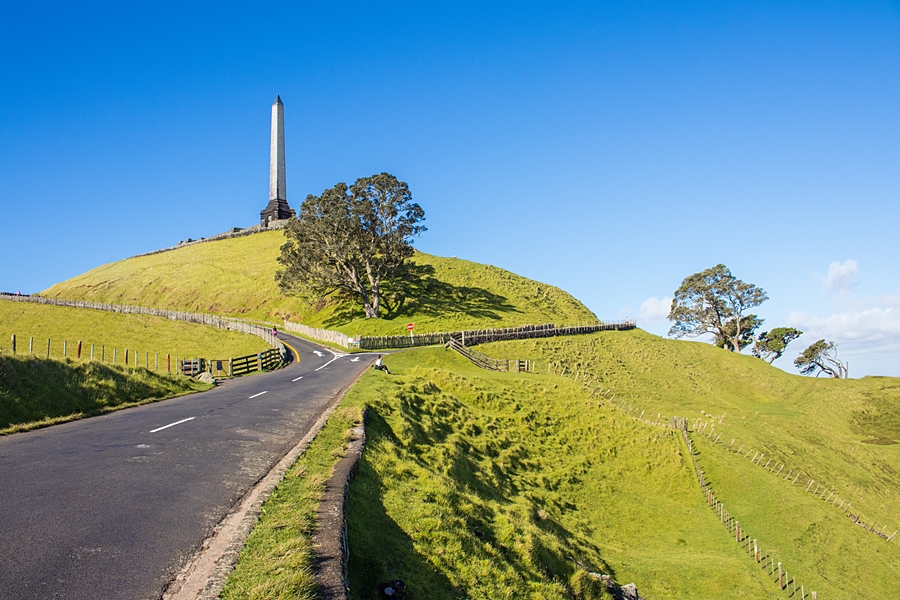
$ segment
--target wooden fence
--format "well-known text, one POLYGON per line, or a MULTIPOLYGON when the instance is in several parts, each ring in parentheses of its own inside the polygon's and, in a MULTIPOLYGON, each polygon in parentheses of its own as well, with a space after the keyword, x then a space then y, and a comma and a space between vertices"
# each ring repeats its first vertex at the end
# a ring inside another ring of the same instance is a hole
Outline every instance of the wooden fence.
POLYGON ((331 330, 315 328, 309 326, 288 321, 284 321, 284 329, 316 340, 335 344, 347 349, 356 344, 350 337, 343 333, 331 330))
MULTIPOLYGON (((855 515, 852 509, 852 502, 842 497, 836 488, 825 484, 798 470, 791 468, 781 477, 786 464, 778 458, 752 447, 744 453, 746 445, 737 443, 735 439, 720 441, 721 433, 716 434, 716 423, 709 421, 701 423, 699 419, 690 426, 691 431, 726 451, 740 455, 753 464, 786 481, 790 481, 790 485, 803 487, 805 492, 839 510, 859 526, 889 542, 898 534, 897 529, 889 536, 887 523, 878 529, 874 519, 864 517, 859 511, 855 515)), ((724 416, 718 420, 720 425, 724 419, 724 416)))
POLYGON ((31 295, 0 294, 0 300, 41 304, 97 310, 122 314, 137 314, 162 317, 172 320, 201 324, 227 330, 232 330, 254 335, 263 339, 271 346, 279 348, 284 353, 288 352, 274 334, 271 327, 252 323, 233 318, 201 313, 196 313, 136 306, 89 302, 46 297, 31 295))
MULTIPOLYGON (((77 301, 46 297, 1 293, 0 300, 50 305, 97 310, 122 314, 141 314, 206 325, 221 329, 237 331, 258 336, 274 347, 261 353, 233 359, 216 359, 180 358, 175 354, 175 372, 191 376, 207 371, 218 377, 239 375, 255 370, 268 370, 289 360, 289 351, 269 327, 215 315, 123 305, 77 301), (233 361, 237 361, 238 367, 233 368, 233 361), (227 372, 223 364, 228 364, 227 372)), ((109 357, 114 365, 121 360, 125 366, 141 367, 140 354, 137 350, 125 348, 120 356, 118 348, 113 347, 109 357)), ((90 344, 89 360, 107 361, 107 350, 105 345, 90 344)), ((75 359, 88 359, 87 345, 78 340, 71 352, 75 359)), ((68 340, 62 340, 61 358, 69 358, 68 340)), ((165 372, 172 372, 172 354, 165 355, 165 372)), ((159 353, 153 353, 153 370, 161 371, 159 353)), ((144 352, 144 366, 148 371, 151 367, 150 352, 144 352)), ((18 352, 16 335, 12 335, 11 349, 14 354, 18 352)), ((29 354, 35 354, 34 337, 29 339, 29 354)), ((46 358, 51 358, 51 339, 47 339, 46 358)))
POLYGON ((258 370, 270 370, 276 368, 282 364, 278 350, 273 348, 269 350, 256 354, 230 359, 229 364, 229 376, 235 376, 244 374, 258 370))
POLYGON ((735 542, 750 555, 759 568, 765 571, 772 581, 778 585, 779 589, 792 598, 818 600, 818 593, 812 590, 808 596, 804 585, 799 583, 796 578, 791 576, 781 562, 777 562, 770 554, 762 549, 757 538, 753 538, 749 532, 741 526, 739 521, 730 514, 723 503, 717 500, 715 493, 711 485, 705 479, 705 474, 698 463, 692 440, 688 432, 688 419, 673 417, 673 424, 680 432, 692 462, 698 482, 703 492, 709 508, 715 512, 721 524, 727 528, 734 536, 735 542))
POLYGON ((622 322, 600 323, 591 325, 561 326, 553 324, 529 325, 512 328, 458 331, 394 336, 368 336, 360 337, 357 343, 359 348, 371 350, 393 348, 404 348, 437 345, 445 345, 456 337, 465 347, 492 342, 574 335, 593 333, 598 331, 635 329, 636 322, 627 320, 622 322))
MULTIPOLYGON (((103 362, 157 371, 174 372, 187 376, 195 376, 207 371, 217 378, 237 376, 258 370, 271 370, 284 364, 281 348, 271 348, 259 353, 235 358, 223 359, 190 358, 168 353, 163 354, 146 352, 141 353, 137 349, 112 347, 108 349, 105 345, 85 344, 80 340, 69 345, 68 340, 58 341, 54 344, 50 338, 40 349, 35 347, 35 337, 29 337, 27 354, 33 355, 38 354, 48 359, 55 356, 51 349, 56 348, 55 355, 63 359, 68 359, 103 362)), ((25 353, 18 345, 17 337, 14 333, 11 337, 10 349, 12 354, 25 353)))

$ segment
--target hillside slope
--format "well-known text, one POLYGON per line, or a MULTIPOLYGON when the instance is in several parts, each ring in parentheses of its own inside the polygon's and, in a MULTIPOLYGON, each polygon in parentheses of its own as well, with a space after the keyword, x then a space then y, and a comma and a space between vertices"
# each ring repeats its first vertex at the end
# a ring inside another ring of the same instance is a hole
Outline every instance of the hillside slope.
POLYGON ((18 302, 0 301, 0 337, 8 342, 13 334, 18 338, 18 354, 28 353, 29 338, 34 338, 36 355, 47 357, 47 339, 51 340, 51 357, 63 358, 63 341, 68 341, 67 357, 74 358, 77 341, 83 341, 85 358, 89 356, 89 347, 95 344, 98 361, 102 345, 106 347, 106 360, 111 362, 113 349, 118 348, 120 363, 125 348, 141 354, 143 365, 148 352, 154 361, 156 355, 171 354, 173 360, 176 355, 184 357, 227 358, 249 355, 268 349, 266 342, 257 336, 153 316, 111 313, 95 310, 18 302))
POLYGON ((495 344, 478 348, 496 357, 529 358, 589 378, 590 386, 615 393, 614 405, 655 417, 677 415, 706 426, 705 435, 694 433, 700 461, 720 500, 776 561, 783 561, 793 575, 826 598, 855 598, 861 588, 875 598, 891 598, 900 582, 898 537, 890 542, 855 524, 837 504, 838 498, 889 535, 900 527, 900 384, 897 378, 865 378, 857 380, 818 379, 789 374, 750 356, 736 355, 703 343, 668 340, 638 330, 577 337, 495 344), (773 472, 776 464, 785 464, 780 473, 773 472), (753 458, 762 457, 762 464, 754 464, 753 458))
POLYGON ((58 423, 207 389, 212 386, 188 378, 166 373, 156 373, 143 368, 130 368, 118 365, 39 358, 32 356, 12 355, 0 352, 0 435, 58 423))
POLYGON ((542 323, 578 324, 595 322, 597 317, 570 295, 557 288, 526 279, 498 268, 453 258, 443 258, 417 253, 413 259, 422 277, 421 283, 395 312, 377 320, 365 319, 354 303, 330 300, 314 307, 297 298, 284 296, 277 288, 273 277, 279 266, 276 260, 285 238, 280 230, 242 237, 198 244, 167 252, 110 263, 55 285, 40 294, 45 296, 193 311, 272 321, 287 319, 313 326, 339 330, 349 334, 405 334, 407 322, 415 322, 416 332, 444 331, 468 328, 508 327, 542 323))

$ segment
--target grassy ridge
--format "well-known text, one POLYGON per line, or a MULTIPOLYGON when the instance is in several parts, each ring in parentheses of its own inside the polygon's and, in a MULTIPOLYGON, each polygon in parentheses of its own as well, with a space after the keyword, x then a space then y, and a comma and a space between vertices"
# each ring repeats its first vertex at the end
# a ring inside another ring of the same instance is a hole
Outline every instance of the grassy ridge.
POLYGON ((136 369, 90 362, 78 362, 17 356, 1 353, 0 358, 0 435, 52 424, 206 389, 212 386, 183 377, 155 373, 142 369, 136 369))
POLYGON ((35 337, 35 355, 46 356, 47 338, 51 339, 51 356, 62 359, 63 341, 68 340, 68 357, 75 358, 75 345, 79 339, 85 343, 83 356, 89 356, 90 344, 94 344, 98 360, 101 345, 106 345, 106 360, 111 362, 113 348, 118 348, 120 363, 125 348, 141 353, 141 360, 144 365, 145 353, 149 351, 152 368, 155 353, 184 356, 214 358, 227 358, 252 354, 269 348, 264 341, 256 336, 152 316, 109 313, 93 310, 16 302, 0 301, 0 336, 4 349, 10 349, 10 335, 17 335, 18 354, 27 354, 29 337, 35 337))
POLYGON ((900 548, 858 527, 834 507, 743 458, 723 449, 733 438, 737 447, 762 453, 823 484, 853 503, 854 510, 894 529, 900 529, 900 444, 892 443, 900 437, 900 380, 892 378, 866 378, 859 380, 814 379, 788 374, 749 356, 735 355, 705 344, 667 340, 638 331, 533 342, 510 342, 481 348, 491 355, 557 362, 597 378, 593 385, 613 390, 617 399, 653 415, 677 415, 714 424, 721 443, 716 445, 697 435, 702 465, 729 511, 805 584, 830 598, 852 598, 862 584, 875 597, 891 597, 900 579, 895 567, 900 559, 900 548))
POLYGON ((422 278, 408 300, 383 319, 365 319, 354 303, 331 301, 312 307, 300 299, 282 295, 274 282, 280 246, 284 243, 283 232, 273 231, 243 237, 198 244, 168 252, 110 263, 55 285, 41 293, 47 296, 103 302, 151 306, 268 320, 288 319, 314 326, 335 329, 351 334, 405 334, 408 321, 416 323, 416 332, 456 330, 466 328, 506 327, 546 322, 569 323, 593 322, 597 318, 580 303, 562 290, 523 278, 498 268, 457 259, 434 257, 418 252, 413 259, 422 278))
POLYGON ((747 562, 701 499, 678 437, 673 432, 639 423, 591 400, 581 387, 561 377, 488 373, 445 351, 425 350, 389 357, 394 377, 371 371, 347 397, 346 404, 368 403, 372 411, 367 447, 350 499, 351 597, 373 599, 376 583, 399 577, 410 583, 410 598, 601 598, 602 588, 589 572, 609 574, 621 582, 636 581, 642 593, 651 598, 778 598, 777 590, 747 562))

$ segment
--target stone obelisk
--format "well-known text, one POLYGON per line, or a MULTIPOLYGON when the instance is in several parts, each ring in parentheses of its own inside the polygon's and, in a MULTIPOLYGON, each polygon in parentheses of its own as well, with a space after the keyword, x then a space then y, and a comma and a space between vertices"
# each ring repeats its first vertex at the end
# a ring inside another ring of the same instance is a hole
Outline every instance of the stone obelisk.
POLYGON ((266 227, 271 225, 273 221, 279 221, 291 218, 295 213, 287 203, 286 192, 284 125, 284 107, 279 95, 272 104, 271 125, 270 154, 270 179, 269 202, 265 209, 261 213, 261 226, 266 227))

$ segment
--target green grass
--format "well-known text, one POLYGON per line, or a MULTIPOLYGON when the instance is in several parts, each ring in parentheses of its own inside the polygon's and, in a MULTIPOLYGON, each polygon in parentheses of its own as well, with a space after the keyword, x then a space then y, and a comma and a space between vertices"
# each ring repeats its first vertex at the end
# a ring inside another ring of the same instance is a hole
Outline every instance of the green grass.
POLYGON ((552 340, 513 342, 479 347, 489 355, 555 362, 597 379, 590 385, 615 392, 615 400, 646 412, 649 417, 678 415, 710 424, 721 437, 718 445, 695 433, 702 465, 729 511, 804 584, 830 598, 851 598, 862 586, 875 597, 892 597, 900 578, 895 567, 900 560, 897 537, 891 544, 851 523, 840 511, 782 478, 790 468, 829 487, 865 516, 889 527, 888 534, 900 528, 900 444, 892 443, 900 438, 900 380, 893 378, 865 378, 857 380, 816 379, 789 374, 750 356, 738 356, 706 344, 666 340, 638 330, 552 340), (787 464, 781 478, 724 449, 734 438, 735 444, 787 464))
POLYGON ((410 584, 410 598, 603 598, 599 585, 587 572, 607 573, 622 583, 634 581, 647 598, 778 598, 778 591, 745 558, 703 502, 679 438, 671 431, 643 424, 591 399, 581 386, 559 376, 500 374, 481 371, 448 351, 432 349, 390 356, 388 362, 395 376, 369 372, 344 401, 350 405, 368 404, 372 412, 366 452, 351 489, 349 522, 351 598, 374 598, 377 583, 398 577, 410 584))
POLYGON ((95 358, 99 360, 102 346, 106 346, 106 362, 112 362, 113 348, 117 349, 119 364, 123 361, 125 348, 140 353, 141 365, 145 365, 149 352, 150 368, 155 368, 155 354, 160 354, 160 368, 164 369, 164 355, 169 352, 174 362, 175 356, 221 359, 250 355, 269 348, 265 341, 256 336, 202 325, 170 320, 160 317, 111 313, 94 310, 16 302, 0 301, 0 336, 5 350, 11 350, 11 335, 17 335, 17 354, 28 354, 30 337, 34 337, 34 355, 46 357, 47 339, 51 339, 51 357, 63 358, 63 341, 68 341, 67 357, 75 358, 77 340, 83 342, 82 358, 90 357, 90 345, 95 345, 95 358))
POLYGON ((269 600, 274 599, 315 599, 315 581, 311 566, 315 555, 310 541, 314 530, 316 510, 331 472, 346 448, 352 426, 362 418, 359 409, 343 408, 335 412, 301 457, 294 464, 262 507, 260 518, 242 550, 234 570, 230 575, 220 597, 224 600, 249 599, 269 600))
POLYGON ((0 435, 27 430, 194 392, 208 389, 212 386, 183 377, 156 373, 140 368, 128 368, 91 362, 79 362, 16 356, 0 352, 0 435))
POLYGON ((45 296, 203 312, 264 320, 287 319, 313 326, 339 330, 352 335, 406 334, 406 323, 413 322, 418 332, 513 326, 553 322, 564 324, 595 322, 596 317, 578 301, 560 289, 523 278, 504 270, 459 259, 443 258, 417 253, 413 259, 422 278, 405 303, 377 320, 365 319, 355 303, 331 300, 314 307, 298 298, 282 295, 274 281, 280 247, 284 242, 283 232, 273 231, 243 237, 198 244, 172 251, 110 263, 58 284, 41 293, 45 296))

